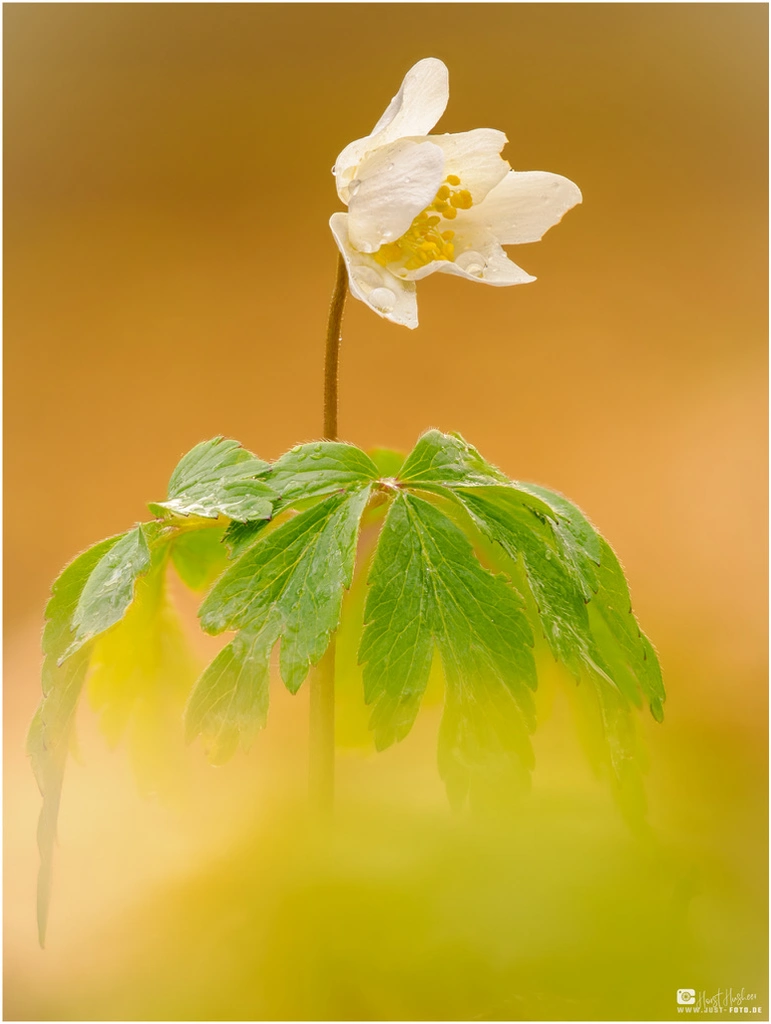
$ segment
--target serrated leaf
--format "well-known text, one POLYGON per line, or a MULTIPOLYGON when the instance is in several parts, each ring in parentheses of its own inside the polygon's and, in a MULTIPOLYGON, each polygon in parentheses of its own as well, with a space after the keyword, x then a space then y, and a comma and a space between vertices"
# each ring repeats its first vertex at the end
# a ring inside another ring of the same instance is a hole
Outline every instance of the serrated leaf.
POLYGON ((562 495, 537 485, 524 483, 517 481, 512 485, 522 493, 532 496, 545 504, 550 512, 563 559, 573 568, 580 582, 585 599, 590 600, 597 589, 597 567, 600 561, 600 536, 581 510, 562 495))
POLYGON ((178 789, 182 751, 180 722, 183 706, 198 671, 198 664, 190 651, 179 619, 167 593, 165 574, 168 556, 168 543, 155 547, 150 571, 136 583, 134 599, 121 621, 96 639, 91 652, 87 686, 91 705, 99 714, 101 730, 113 747, 126 734, 133 766, 141 791, 146 794, 157 793, 165 798, 174 795, 178 789))
POLYGON ((221 515, 240 522, 270 518, 275 493, 264 480, 270 464, 259 459, 234 440, 218 437, 199 444, 183 457, 171 476, 166 501, 149 505, 152 513, 162 515, 167 511, 184 516, 195 515, 207 518, 216 518, 221 515))
POLYGON ((481 730, 496 730, 500 710, 505 707, 505 758, 530 763, 528 732, 535 725, 531 692, 536 686, 532 633, 524 612, 524 602, 505 577, 494 575, 480 565, 467 538, 441 511, 417 496, 402 492, 394 500, 385 523, 369 579, 370 585, 360 655, 364 668, 365 699, 374 705, 372 724, 379 749, 404 736, 412 726, 428 678, 434 644, 440 650, 447 690, 440 762, 443 778, 457 791, 488 757, 473 737, 481 730))
POLYGON ((598 571, 598 590, 596 596, 589 605, 590 620, 600 653, 611 677, 615 680, 629 673, 647 699, 654 717, 660 722, 663 717, 663 706, 665 695, 659 662, 652 644, 642 631, 632 611, 628 586, 623 571, 613 550, 604 538, 600 538, 600 565, 598 571))
POLYGON ((420 534, 414 526, 406 496, 400 495, 393 501, 380 537, 368 581, 370 589, 366 600, 364 626, 358 659, 362 663, 365 701, 374 705, 371 722, 377 748, 382 749, 405 736, 413 725, 428 678, 434 647, 432 590, 428 581, 430 565, 424 559, 420 534))
POLYGON ((580 510, 563 496, 542 487, 518 482, 515 486, 526 493, 531 493, 549 506, 555 517, 553 525, 563 562, 569 566, 575 579, 579 581, 588 604, 590 629, 595 643, 597 665, 626 697, 639 706, 642 694, 647 698, 652 713, 658 721, 662 720, 665 695, 659 662, 653 646, 642 631, 632 611, 630 594, 624 573, 613 550, 580 510))
POLYGON ((245 553, 220 579, 201 607, 200 613, 203 629, 216 634, 226 629, 249 629, 257 634, 275 621, 281 640, 280 664, 282 678, 291 692, 296 692, 312 666, 317 663, 328 646, 330 635, 339 622, 343 588, 350 586, 360 518, 371 490, 366 486, 348 494, 334 494, 281 525, 245 553))
POLYGON ((577 675, 587 668, 595 668, 596 654, 580 580, 572 564, 563 559, 551 522, 545 522, 523 503, 521 493, 507 486, 470 489, 456 488, 455 493, 478 525, 489 538, 497 542, 515 562, 521 557, 529 585, 537 607, 544 634, 555 656, 577 675))
MULTIPOLYGON (((234 560, 240 557, 257 539, 262 532, 268 525, 271 520, 270 519, 249 521, 245 523, 233 521, 229 524, 225 532, 223 540, 230 553, 230 559, 234 560)), ((278 510, 274 505, 274 517, 278 510)))
POLYGON ((483 485, 510 484, 508 478, 498 469, 486 461, 474 447, 466 442, 459 434, 444 434, 437 430, 430 430, 421 437, 399 472, 399 481, 411 486, 431 487, 435 485, 483 485))
POLYGON ((151 557, 144 526, 139 526, 124 535, 110 547, 94 567, 82 590, 72 618, 74 639, 61 658, 68 658, 91 639, 104 631, 122 618, 132 601, 137 577, 147 571, 150 565, 151 557))
POLYGON ((657 656, 633 615, 626 579, 611 548, 576 507, 560 496, 537 487, 538 496, 548 500, 558 518, 541 521, 520 503, 521 483, 514 488, 467 489, 455 488, 454 493, 488 535, 499 543, 514 560, 521 555, 546 636, 554 654, 578 676, 582 668, 603 676, 637 707, 643 695, 649 700, 654 717, 661 717, 664 692, 657 656), (591 581, 593 588, 588 599, 584 597, 591 581))
POLYGON ((201 733, 209 759, 213 764, 222 764, 232 756, 240 744, 247 750, 257 733, 264 727, 268 713, 270 653, 280 631, 280 624, 277 617, 269 620, 264 628, 256 633, 244 629, 220 652, 198 680, 190 697, 185 713, 186 735, 189 742, 201 733))
MULTIPOLYGON (((209 587, 228 565, 228 550, 224 541, 226 531, 224 527, 208 528, 183 532, 174 538, 171 547, 171 558, 175 569, 184 583, 192 590, 201 590, 209 587)), ((242 526, 247 524, 236 524, 242 526)))
POLYGON ((43 800, 37 833, 40 858, 38 882, 38 927, 40 944, 44 946, 50 896, 52 858, 64 771, 78 699, 84 682, 88 665, 88 652, 82 649, 60 664, 71 642, 71 623, 84 588, 94 569, 125 535, 119 535, 103 541, 84 552, 65 568, 52 586, 52 595, 46 607, 46 622, 42 642, 44 657, 42 677, 43 698, 32 721, 27 740, 27 751, 43 800))
POLYGON ((285 507, 296 501, 320 497, 345 489, 362 487, 378 478, 378 469, 370 457, 355 445, 339 442, 316 442, 295 447, 280 458, 274 465, 268 478, 271 486, 280 496, 285 507))

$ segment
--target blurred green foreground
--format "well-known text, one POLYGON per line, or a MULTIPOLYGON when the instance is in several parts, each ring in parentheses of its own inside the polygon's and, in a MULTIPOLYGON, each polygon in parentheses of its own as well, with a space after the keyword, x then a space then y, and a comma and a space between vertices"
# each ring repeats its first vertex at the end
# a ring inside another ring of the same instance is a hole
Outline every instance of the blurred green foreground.
POLYGON ((306 705, 274 686, 271 720, 252 752, 219 769, 208 768, 196 746, 181 754, 186 781, 166 808, 136 796, 123 753, 106 754, 90 711, 81 716, 81 754, 67 771, 48 950, 25 949, 6 929, 5 1019, 164 1020, 356 1019, 603 1020, 673 1019, 680 987, 755 991, 766 1015, 765 828, 762 758, 755 747, 703 723, 677 721, 677 700, 664 727, 644 719, 641 730, 647 746, 647 824, 636 805, 621 811, 607 781, 593 774, 570 711, 571 682, 547 673, 541 689, 533 787, 513 807, 481 816, 451 813, 434 767, 440 693, 431 693, 413 734, 396 748, 376 756, 360 748, 365 714, 347 681, 339 679, 339 739, 338 806, 333 825, 308 820, 304 798, 306 705), (166 867, 149 881, 134 885, 130 847, 120 866, 108 832, 138 846, 137 864, 163 830, 173 832, 172 853, 157 840, 166 867), (93 889, 101 892, 97 909, 78 919, 93 889), (108 873, 108 885, 87 867, 89 856, 108 873))

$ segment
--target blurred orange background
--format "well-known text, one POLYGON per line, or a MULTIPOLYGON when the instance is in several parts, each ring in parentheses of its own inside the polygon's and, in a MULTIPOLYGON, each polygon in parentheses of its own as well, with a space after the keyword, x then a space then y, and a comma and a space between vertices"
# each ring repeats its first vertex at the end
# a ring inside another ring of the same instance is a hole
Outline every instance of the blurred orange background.
MULTIPOLYGON (((517 288, 490 289, 438 275, 418 287, 420 328, 409 333, 349 300, 343 331, 340 426, 346 441, 408 449, 428 426, 458 431, 510 475, 561 490, 582 507, 613 544, 627 570, 638 616, 659 649, 669 694, 664 727, 648 724, 652 816, 677 843, 716 855, 727 908, 720 927, 740 935, 736 962, 704 986, 765 987, 767 558, 767 5, 758 4, 19 4, 4 6, 5 124, 5 999, 11 1019, 109 1015, 110 995, 96 996, 78 951, 88 950, 106 988, 101 937, 154 886, 221 850, 202 825, 186 830, 136 796, 123 761, 85 731, 83 762, 67 771, 49 950, 39 953, 34 932, 35 821, 39 797, 23 751, 24 733, 39 696, 39 631, 50 582, 75 552, 146 517, 145 501, 159 499, 178 457, 202 439, 225 433, 267 459, 320 434, 323 337, 337 254, 326 222, 339 205, 330 169, 344 144, 369 132, 410 66, 423 56, 439 56, 450 68, 450 103, 438 131, 503 128, 513 168, 557 171, 580 184, 585 201, 541 242, 509 252, 538 282, 517 288)), ((222 837, 233 833, 238 801, 222 792, 197 753, 191 755, 222 837)), ((278 696, 272 747, 284 728, 304 739, 304 700, 278 696)), ((401 762, 391 753, 359 763, 355 771, 387 787, 401 762)))

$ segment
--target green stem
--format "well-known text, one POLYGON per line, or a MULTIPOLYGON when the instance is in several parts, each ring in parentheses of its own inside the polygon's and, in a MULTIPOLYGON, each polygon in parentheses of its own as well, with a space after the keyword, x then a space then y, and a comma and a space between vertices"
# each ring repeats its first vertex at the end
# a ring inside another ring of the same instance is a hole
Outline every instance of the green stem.
MULTIPOLYGON (((310 683, 309 789, 312 806, 323 816, 330 816, 334 803, 335 743, 335 641, 334 635, 325 654, 311 676, 310 683)), ((338 440, 338 382, 342 319, 347 291, 347 272, 344 259, 339 255, 336 280, 330 307, 327 332, 324 382, 324 438, 333 441, 338 440)))

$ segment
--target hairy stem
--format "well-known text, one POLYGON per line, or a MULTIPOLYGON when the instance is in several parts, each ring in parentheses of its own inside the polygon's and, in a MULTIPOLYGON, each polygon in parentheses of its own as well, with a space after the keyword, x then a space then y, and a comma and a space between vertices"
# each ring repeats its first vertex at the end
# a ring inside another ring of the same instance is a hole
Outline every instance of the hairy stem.
MULTIPOLYGON (((326 653, 311 676, 310 683, 309 791, 313 807, 324 816, 331 814, 334 802, 335 740, 335 706, 334 702, 335 666, 335 640, 333 636, 326 653)), ((338 439, 338 382, 342 319, 347 291, 347 272, 342 253, 338 259, 336 282, 330 306, 326 344, 324 387, 324 416, 323 437, 334 442, 338 439)))
POLYGON ((338 440, 338 391, 339 355, 341 340, 341 327, 347 290, 347 272, 343 255, 339 254, 336 281, 329 312, 326 345, 324 389, 324 418, 323 435, 325 439, 334 441, 338 440))

